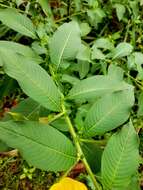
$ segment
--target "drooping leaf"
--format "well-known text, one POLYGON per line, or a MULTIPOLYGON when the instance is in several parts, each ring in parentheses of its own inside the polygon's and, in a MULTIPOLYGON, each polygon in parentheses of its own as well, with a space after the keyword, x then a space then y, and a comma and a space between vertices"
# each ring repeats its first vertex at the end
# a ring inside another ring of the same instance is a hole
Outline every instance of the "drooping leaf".
POLYGON ((14 53, 9 51, 8 55, 5 51, 3 51, 2 58, 4 61, 4 65, 3 67, 5 72, 11 77, 17 80, 20 86, 25 93, 43 106, 49 109, 54 111, 58 111, 61 109, 60 104, 60 97, 61 99, 60 93, 57 88, 55 84, 46 71, 40 66, 34 62, 30 61, 22 56, 13 54, 14 53))
POLYGON ((128 119, 130 112, 132 105, 133 107, 134 101, 134 94, 133 89, 131 90, 126 90, 122 92, 117 92, 103 96, 102 98, 97 100, 93 106, 91 108, 87 114, 86 118, 85 119, 85 125, 84 123, 85 128, 84 135, 88 136, 92 136, 104 134, 104 133, 113 129, 114 129, 122 124, 128 119))
POLYGON ((0 44, 0 51, 3 51, 5 48, 5 51, 13 51, 13 53, 16 53, 24 56, 39 63, 43 62, 42 61, 41 57, 36 54, 30 47, 14 42, 10 41, 2 41, 1 39, 0 44))
POLYGON ((20 13, 15 9, 11 8, 6 8, 8 9, 0 9, 0 19, 3 23, 4 24, 16 31, 22 34, 35 39, 36 37, 36 32, 34 31, 36 31, 33 24, 30 19, 26 16, 20 13))
POLYGON ((131 122, 129 124, 124 126, 121 131, 116 133, 110 138, 108 143, 103 153, 102 160, 101 175, 102 173, 102 183, 104 187, 104 189, 108 190, 119 189, 123 189, 127 187, 131 181, 132 176, 137 172, 137 170, 139 162, 139 153, 138 148, 139 144, 137 135, 135 130, 131 122))
POLYGON ((97 76, 93 76, 86 79, 82 80, 79 82, 71 89, 67 98, 70 99, 83 99, 87 100, 92 99, 96 97, 102 96, 108 93, 129 89, 132 87, 123 81, 116 80, 109 76, 105 76, 99 75, 97 76))
POLYGON ((73 22, 65 23, 59 27, 57 31, 56 31, 51 39, 49 46, 50 51, 50 55, 52 63, 56 65, 57 68, 61 66, 62 60, 66 59, 67 60, 71 60, 75 59, 78 51, 81 45, 80 32, 80 30, 78 25, 75 21, 71 21, 73 22))
POLYGON ((75 150, 72 144, 69 139, 57 130, 52 127, 48 125, 41 124, 37 122, 28 121, 18 122, 9 121, 7 122, 0 122, 0 139, 5 142, 11 147, 18 149, 22 155, 25 160, 30 164, 36 167, 44 170, 57 171, 61 171, 69 169, 76 161, 76 157, 75 150))
POLYGON ((115 59, 124 57, 130 55, 130 54, 133 50, 133 46, 130 44, 125 42, 121 42, 120 45, 119 43, 115 49, 114 48, 110 55, 112 59, 115 59))
POLYGON ((78 181, 71 179, 73 178, 66 177, 64 178, 59 182, 53 185, 50 189, 51 190, 87 190, 87 187, 82 183, 78 181))
POLYGON ((118 4, 115 4, 116 12, 119 22, 120 21, 122 20, 126 11, 126 9, 124 5, 120 4, 116 3, 118 4))

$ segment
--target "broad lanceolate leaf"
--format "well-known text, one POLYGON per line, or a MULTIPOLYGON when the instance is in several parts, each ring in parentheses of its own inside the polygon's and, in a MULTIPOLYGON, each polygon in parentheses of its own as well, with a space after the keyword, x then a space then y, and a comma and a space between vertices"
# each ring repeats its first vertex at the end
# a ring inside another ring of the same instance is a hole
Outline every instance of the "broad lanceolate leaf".
POLYGON ((123 189, 128 186, 131 181, 131 178, 137 171, 138 166, 139 162, 139 153, 138 148, 139 144, 138 142, 138 138, 133 126, 132 127, 132 123, 129 124, 123 127, 121 131, 114 134, 110 139, 103 153, 102 162, 102 167, 101 171, 102 177, 102 182, 105 190, 123 189))
POLYGON ((125 42, 121 42, 123 43, 118 44, 116 48, 112 51, 110 55, 112 58, 112 59, 121 58, 127 56, 132 52, 133 48, 134 47, 130 44, 125 42))
POLYGON ((48 125, 41 124, 37 122, 25 121, 27 122, 15 122, 10 121, 6 122, 0 122, 0 139, 7 143, 9 146, 18 149, 26 161, 30 164, 36 167, 44 170, 57 171, 61 171, 69 169, 76 161, 76 157, 75 150, 72 144, 68 138, 61 133, 55 129, 48 125))
POLYGON ((36 34, 35 29, 30 19, 24 15, 20 14, 16 9, 9 8, 7 9, 0 9, 0 21, 4 22, 2 23, 4 24, 16 31, 22 34, 32 38, 36 38, 36 34))
POLYGON ((87 187, 82 183, 78 181, 72 179, 68 177, 64 178, 60 181, 60 182, 53 185, 50 189, 51 190, 87 190, 87 187))
POLYGON ((4 51, 2 55, 2 59, 4 60, 4 65, 3 67, 5 72, 11 77, 17 80, 23 91, 29 96, 33 99, 38 102, 45 107, 51 110, 56 111, 60 111, 60 94, 55 84, 50 77, 46 71, 40 66, 31 61, 30 61, 22 56, 19 56, 14 54, 10 52, 7 55, 5 51, 4 51))
POLYGON ((9 41, 0 41, 0 51, 4 51, 4 49, 7 53, 9 51, 13 51, 13 53, 16 53, 24 56, 25 57, 26 57, 39 63, 43 62, 42 61, 41 57, 36 54, 38 53, 36 53, 29 47, 15 42, 9 41))
POLYGON ((123 81, 116 80, 109 76, 105 76, 99 75, 97 76, 90 77, 79 82, 70 90, 68 97, 68 99, 81 99, 88 100, 91 98, 93 98, 105 95, 105 94, 113 92, 118 91, 129 89, 132 87, 123 81))
POLYGON ((127 90, 106 95, 96 101, 87 114, 85 121, 85 128, 84 135, 88 136, 92 136, 104 134, 104 133, 113 129, 124 123, 128 118, 130 113, 131 107, 133 106, 134 102, 134 94, 133 89, 131 90, 127 90))
POLYGON ((63 24, 63 25, 58 28, 58 29, 54 34, 49 45, 50 51, 50 55, 52 63, 54 63, 57 67, 58 68, 61 64, 63 59, 71 60, 75 59, 78 51, 81 45, 80 32, 80 30, 78 25, 76 22, 72 21, 73 22, 63 24))

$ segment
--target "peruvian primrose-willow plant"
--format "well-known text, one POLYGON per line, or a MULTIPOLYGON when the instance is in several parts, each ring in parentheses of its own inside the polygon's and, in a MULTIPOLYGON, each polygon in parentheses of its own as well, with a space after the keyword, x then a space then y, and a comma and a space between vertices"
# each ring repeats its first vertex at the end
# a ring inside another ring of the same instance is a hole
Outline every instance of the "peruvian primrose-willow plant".
MULTIPOLYGON (((116 47, 107 39, 103 38, 96 41, 91 48, 82 42, 80 29, 77 22, 71 21, 60 26, 50 39, 47 49, 47 56, 44 61, 32 48, 10 41, 0 41, 0 65, 8 76, 16 80, 23 91, 29 97, 24 100, 16 107, 12 109, 6 117, 0 123, 0 140, 5 143, 10 147, 18 149, 21 154, 26 161, 33 166, 44 170, 57 172, 58 171, 65 171, 65 177, 78 161, 83 162, 96 190, 127 190, 134 179, 137 181, 137 171, 139 163, 138 137, 130 118, 131 109, 134 104, 134 87, 123 79, 123 69, 115 64, 117 59, 130 55, 133 49, 129 43, 123 42, 116 47), (108 72, 103 75, 88 74, 90 63, 95 64, 94 59, 98 59, 111 64, 108 68, 108 72), (79 71, 79 78, 72 77, 70 73, 73 69, 77 74, 79 71), (104 48, 109 51, 105 56, 100 48, 104 48)), ((29 18, 12 9, 4 9, 0 11, 0 19, 2 23, 22 34, 38 41, 38 36, 34 26, 29 18)))

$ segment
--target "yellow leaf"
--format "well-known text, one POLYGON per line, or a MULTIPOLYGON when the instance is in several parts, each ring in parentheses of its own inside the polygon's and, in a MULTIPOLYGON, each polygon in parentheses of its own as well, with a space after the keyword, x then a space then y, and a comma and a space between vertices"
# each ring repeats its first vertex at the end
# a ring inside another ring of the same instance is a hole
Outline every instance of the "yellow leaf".
POLYGON ((50 189, 51 190, 88 190, 86 186, 82 183, 78 181, 72 179, 68 177, 64 177, 66 178, 63 178, 60 182, 53 185, 50 189))

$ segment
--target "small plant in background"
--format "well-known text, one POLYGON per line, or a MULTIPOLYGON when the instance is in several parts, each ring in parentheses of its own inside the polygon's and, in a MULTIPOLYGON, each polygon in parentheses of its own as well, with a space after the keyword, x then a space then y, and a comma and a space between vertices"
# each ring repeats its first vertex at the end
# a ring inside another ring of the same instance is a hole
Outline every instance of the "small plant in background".
MULTIPOLYGON (((143 160, 139 154, 139 138, 142 133, 143 99, 142 90, 143 71, 142 66, 143 62, 141 29, 142 25, 141 18, 142 1, 126 1, 121 2, 116 0, 107 2, 103 1, 69 1, 65 2, 61 1, 40 1, 12 1, 1 4, 0 17, 2 27, 0 32, 2 39, 0 42, 0 68, 2 78, 1 83, 2 94, 1 99, 9 94, 9 89, 13 92, 16 102, 7 113, 2 113, 4 116, 0 122, 0 146, 3 151, 8 147, 17 149, 26 161, 35 168, 53 172, 62 172, 60 181, 51 187, 51 190, 56 189, 65 188, 69 190, 75 186, 75 190, 77 189, 82 190, 86 189, 85 185, 68 177, 69 173, 77 164, 82 163, 87 173, 86 177, 87 185, 90 189, 102 190, 139 190, 139 174, 138 169, 143 160), (25 11, 19 8, 22 6, 25 11)), ((28 169, 24 168, 21 178, 29 177, 31 180, 34 169, 28 169)))

